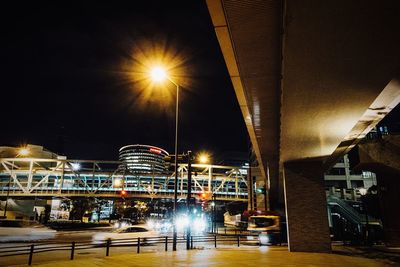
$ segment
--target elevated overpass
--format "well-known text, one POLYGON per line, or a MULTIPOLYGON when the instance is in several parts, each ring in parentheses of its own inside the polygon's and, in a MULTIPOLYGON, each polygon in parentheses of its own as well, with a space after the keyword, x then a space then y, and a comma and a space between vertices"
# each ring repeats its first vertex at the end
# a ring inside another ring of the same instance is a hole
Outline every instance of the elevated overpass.
POLYGON ((286 213, 290 251, 304 251, 325 252, 331 250, 325 194, 323 184, 323 173, 341 156, 350 150, 383 118, 400 102, 400 50, 397 45, 400 41, 398 17, 400 17, 400 2, 391 0, 377 1, 329 1, 311 0, 307 1, 285 0, 207 0, 209 13, 247 128, 259 166, 268 186, 269 209, 280 210, 286 213))
MULTIPOLYGON (((134 174, 125 169, 120 161, 69 160, 33 158, 0 158, 0 196, 5 196, 27 198, 38 196, 43 197, 95 197, 114 198, 119 197, 123 188, 127 193, 126 198, 173 198, 175 173, 163 174, 134 174)), ((198 198, 202 192, 209 192, 210 196, 215 195, 216 200, 247 201, 247 170, 241 167, 199 164, 192 164, 192 196, 198 198)), ((186 198, 188 181, 187 164, 179 164, 178 173, 178 198, 186 198)))
POLYGON ((399 191, 400 193, 400 135, 387 135, 371 140, 364 140, 358 144, 356 148, 352 151, 351 156, 353 161, 354 169, 359 169, 372 171, 377 174, 378 193, 380 201, 382 220, 384 228, 384 234, 386 243, 390 246, 400 246, 400 215, 398 205, 400 198, 399 191))

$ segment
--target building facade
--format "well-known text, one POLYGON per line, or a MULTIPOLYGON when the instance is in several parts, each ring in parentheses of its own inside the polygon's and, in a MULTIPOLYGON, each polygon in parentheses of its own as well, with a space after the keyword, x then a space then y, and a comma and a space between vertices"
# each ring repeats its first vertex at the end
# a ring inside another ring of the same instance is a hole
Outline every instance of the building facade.
POLYGON ((124 164, 129 171, 135 173, 165 173, 167 169, 166 168, 166 164, 164 158, 170 154, 167 151, 161 148, 153 146, 147 145, 136 144, 134 145, 128 145, 120 148, 119 153, 119 160, 124 163, 124 164))
POLYGON ((350 164, 348 155, 346 154, 330 169, 326 172, 324 176, 325 180, 325 187, 331 187, 343 189, 349 189, 368 188, 376 184, 376 177, 375 173, 367 171, 362 171, 358 173, 354 173, 350 168, 350 164))

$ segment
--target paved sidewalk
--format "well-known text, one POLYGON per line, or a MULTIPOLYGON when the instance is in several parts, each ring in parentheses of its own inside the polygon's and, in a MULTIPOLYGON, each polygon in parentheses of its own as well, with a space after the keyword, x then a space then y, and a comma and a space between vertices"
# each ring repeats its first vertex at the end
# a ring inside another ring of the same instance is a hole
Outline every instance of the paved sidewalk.
POLYGON ((165 252, 134 254, 123 254, 101 258, 91 258, 68 261, 49 262, 44 264, 34 265, 37 266, 83 267, 99 266, 116 267, 122 266, 126 267, 131 266, 158 266, 227 266, 231 267, 238 266, 242 267, 249 266, 292 266, 312 266, 317 267, 319 266, 348 267, 397 266, 380 261, 358 257, 345 256, 336 254, 314 253, 289 253, 286 248, 279 248, 261 247, 259 248, 250 248, 212 249, 170 252, 165 252))

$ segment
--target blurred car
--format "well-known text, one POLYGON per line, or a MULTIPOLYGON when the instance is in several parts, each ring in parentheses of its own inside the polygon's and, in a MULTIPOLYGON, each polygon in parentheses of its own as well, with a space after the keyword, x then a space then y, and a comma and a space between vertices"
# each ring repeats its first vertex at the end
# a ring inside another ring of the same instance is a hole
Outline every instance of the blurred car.
POLYGON ((258 234, 259 238, 260 245, 276 245, 282 243, 282 233, 281 220, 280 216, 276 215, 257 215, 255 216, 250 216, 248 220, 248 226, 247 230, 254 234, 258 234))
POLYGON ((147 221, 147 225, 149 228, 158 232, 166 234, 172 231, 172 224, 171 220, 166 219, 158 220, 151 219, 147 221))
POLYGON ((160 237, 160 234, 156 231, 147 229, 146 227, 140 226, 127 226, 129 227, 121 228, 117 229, 111 232, 105 233, 98 233, 94 235, 93 234, 92 243, 99 244, 104 244, 106 240, 117 241, 121 243, 124 241, 130 242, 139 237, 141 238, 141 243, 146 244, 150 243, 156 240, 148 240, 155 237, 160 237))
POLYGON ((123 218, 119 219, 114 225, 114 228, 124 228, 134 225, 132 224, 137 224, 134 220, 127 218, 123 218))

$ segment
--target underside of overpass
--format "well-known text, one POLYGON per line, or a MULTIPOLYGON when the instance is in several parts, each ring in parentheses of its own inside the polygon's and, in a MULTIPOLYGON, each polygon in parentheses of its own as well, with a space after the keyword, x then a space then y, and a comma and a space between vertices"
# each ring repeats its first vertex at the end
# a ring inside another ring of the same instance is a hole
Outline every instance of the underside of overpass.
POLYGON ((400 51, 398 47, 400 39, 399 31, 400 3, 396 1, 321 1, 317 0, 301 1, 290 0, 282 1, 253 0, 245 1, 223 0, 207 0, 208 9, 218 39, 261 171, 268 184, 270 210, 285 207, 288 224, 289 247, 291 251, 330 251, 330 244, 323 179, 323 172, 335 163, 336 159, 349 151, 384 117, 400 102, 400 51))

